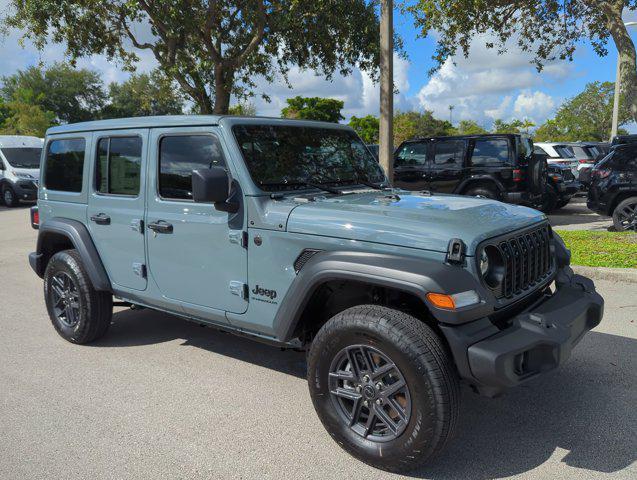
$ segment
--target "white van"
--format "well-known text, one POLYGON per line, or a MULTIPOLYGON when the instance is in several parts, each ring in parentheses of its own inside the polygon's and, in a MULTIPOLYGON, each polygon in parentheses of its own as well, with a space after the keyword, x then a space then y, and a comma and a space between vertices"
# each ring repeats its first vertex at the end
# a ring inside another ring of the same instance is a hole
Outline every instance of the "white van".
POLYGON ((30 136, 0 135, 0 191, 5 205, 9 207, 17 206, 20 201, 36 201, 39 175, 41 153, 44 139, 30 136))

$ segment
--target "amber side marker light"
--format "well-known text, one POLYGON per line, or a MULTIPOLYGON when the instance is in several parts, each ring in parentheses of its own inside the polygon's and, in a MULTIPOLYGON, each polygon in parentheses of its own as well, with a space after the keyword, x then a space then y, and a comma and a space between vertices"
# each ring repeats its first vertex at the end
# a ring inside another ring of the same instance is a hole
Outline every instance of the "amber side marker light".
POLYGON ((436 307, 441 309, 452 310, 472 305, 480 304, 480 298, 476 291, 471 290, 464 292, 458 293, 451 295, 436 293, 429 293, 425 296, 429 302, 436 307))

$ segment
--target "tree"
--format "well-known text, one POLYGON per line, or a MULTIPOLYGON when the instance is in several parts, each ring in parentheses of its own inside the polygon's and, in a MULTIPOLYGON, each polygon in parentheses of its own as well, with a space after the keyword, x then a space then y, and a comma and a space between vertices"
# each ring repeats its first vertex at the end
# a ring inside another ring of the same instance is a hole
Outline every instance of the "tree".
POLYGON ((436 119, 431 111, 425 111, 421 113, 413 111, 405 112, 399 112, 394 115, 393 124, 394 122, 394 145, 398 146, 404 141, 409 139, 416 138, 450 135, 454 132, 453 127, 450 122, 436 119))
MULTIPOLYGON (((549 138, 558 141, 606 141, 611 128, 614 90, 614 82, 593 82, 587 84, 584 91, 563 103, 557 111, 554 119, 548 121, 536 130, 536 137, 549 138)), ((626 102, 620 102, 619 125, 624 125, 631 120, 631 112, 626 102)))
POLYGON ((476 135, 485 134, 489 132, 481 126, 476 122, 472 120, 461 120, 456 128, 454 133, 460 135, 476 135))
POLYGON ((315 120, 337 123, 345 118, 341 114, 341 110, 344 106, 344 102, 336 99, 316 97, 305 97, 297 96, 286 100, 288 106, 282 109, 281 113, 284 118, 315 120))
POLYGON ((29 135, 43 137, 47 129, 55 123, 55 115, 51 112, 43 110, 38 103, 42 101, 41 96, 36 96, 33 91, 26 89, 21 89, 14 91, 12 100, 3 105, 2 112, 5 117, 0 126, 0 134, 23 135, 29 135))
POLYGON ((11 0, 15 11, 7 19, 8 26, 23 29, 24 35, 42 49, 49 41, 64 43, 71 59, 94 54, 105 54, 108 58, 121 60, 126 68, 135 68, 141 50, 151 52, 164 74, 175 80, 203 113, 227 113, 231 95, 241 98, 251 95, 257 78, 289 82, 287 74, 291 66, 314 69, 330 79, 334 72, 349 73, 354 65, 372 73, 376 72, 379 54, 379 23, 374 0, 202 0, 194 2, 185 0, 114 0, 110 1, 84 0, 11 0))
POLYGON ((31 105, 38 105, 44 111, 54 112, 57 123, 70 123, 95 119, 105 104, 107 97, 103 87, 103 83, 98 73, 85 69, 78 70, 65 63, 56 63, 45 69, 33 66, 2 79, 2 95, 7 102, 13 99, 17 91, 22 89, 31 91, 33 95, 30 101, 35 102, 31 105))
POLYGON ((531 128, 537 126, 534 122, 527 118, 526 118, 520 123, 520 128, 524 133, 528 134, 530 129, 531 128))
POLYGON ((492 132, 498 134, 505 134, 520 133, 525 124, 521 121, 517 119, 507 122, 501 119, 496 119, 493 124, 492 132))
POLYGON ((184 101, 183 95, 173 82, 160 72, 156 70, 150 73, 134 74, 122 84, 114 83, 109 84, 109 91, 110 103, 103 109, 102 118, 115 118, 156 115, 171 115, 183 113, 184 101))
POLYGON ((513 39, 522 51, 532 52, 534 65, 540 70, 548 62, 558 58, 572 60, 575 49, 582 40, 589 39, 597 55, 604 56, 608 53, 607 46, 608 40, 612 38, 620 58, 623 90, 633 119, 637 119, 637 62, 634 44, 623 22, 622 15, 624 8, 633 11, 637 9, 637 0, 519 0, 499 1, 451 0, 447 1, 431 0, 419 0, 406 8, 413 15, 423 37, 435 32, 437 47, 434 57, 438 67, 457 52, 459 47, 464 56, 468 56, 472 39, 477 35, 490 34, 485 46, 497 49, 498 53, 506 51, 507 42, 513 39))
POLYGON ((379 119, 372 115, 366 115, 368 116, 362 117, 351 116, 349 124, 357 133, 366 144, 377 144, 379 140, 379 119))
POLYGON ((239 103, 230 107, 228 111, 229 115, 244 116, 256 116, 257 112, 255 105, 251 103, 239 103))

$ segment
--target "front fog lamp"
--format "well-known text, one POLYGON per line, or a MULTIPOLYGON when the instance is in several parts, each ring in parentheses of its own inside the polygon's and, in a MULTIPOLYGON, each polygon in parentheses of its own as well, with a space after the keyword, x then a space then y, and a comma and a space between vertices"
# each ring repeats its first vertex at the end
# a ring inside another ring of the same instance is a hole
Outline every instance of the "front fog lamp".
POLYGON ((477 292, 471 290, 450 295, 437 293, 428 293, 427 298, 431 304, 438 308, 449 310, 452 310, 473 305, 480 303, 480 298, 477 292))
POLYGON ((504 278, 504 260, 500 251, 495 246, 489 245, 483 249, 479 257, 479 268, 483 279, 488 286, 493 289, 498 287, 502 282, 504 278))

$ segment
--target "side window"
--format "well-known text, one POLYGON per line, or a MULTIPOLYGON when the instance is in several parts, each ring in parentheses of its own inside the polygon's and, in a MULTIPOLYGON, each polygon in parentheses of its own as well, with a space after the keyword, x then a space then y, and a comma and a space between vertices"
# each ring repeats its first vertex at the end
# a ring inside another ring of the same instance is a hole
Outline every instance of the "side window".
POLYGON ((637 149, 631 149, 626 149, 616 150, 613 155, 611 164, 614 169, 622 170, 637 171, 637 149))
POLYGON ((465 154, 465 146, 466 144, 464 140, 442 140, 436 142, 434 146, 434 166, 447 167, 462 168, 465 154))
POLYGON ((137 136, 132 137, 124 137, 102 138, 98 141, 97 152, 96 189, 99 193, 106 194, 138 196, 140 187, 140 177, 142 146, 142 139, 137 136))
POLYGON ((549 156, 549 154, 541 147, 536 145, 533 149, 533 153, 540 155, 544 155, 549 156))
POLYGON ((426 162, 428 144, 427 142, 417 143, 415 142, 406 144, 401 148, 396 157, 395 166, 424 166, 426 162))
POLYGON ((85 139, 70 139, 52 140, 48 146, 45 162, 45 170, 44 185, 47 189, 68 192, 76 192, 78 193, 82 191, 83 170, 85 154, 85 139))
POLYGON ((218 166, 225 167, 226 166, 221 146, 217 137, 210 135, 176 135, 161 138, 159 148, 159 193, 162 198, 169 199, 192 200, 192 171, 196 169, 207 168, 218 166))
POLYGON ((472 166, 505 166, 510 165, 509 146, 509 142, 505 139, 496 138, 494 139, 476 139, 471 159, 472 166))

